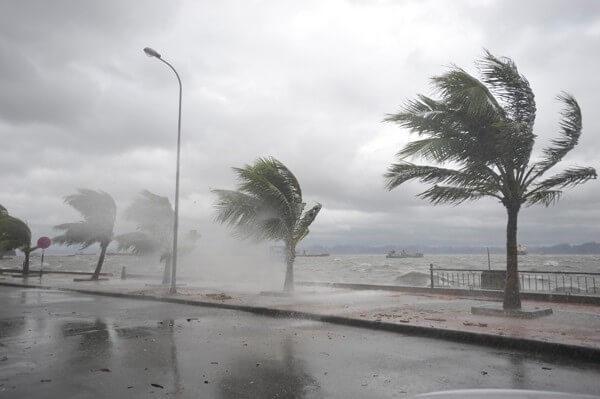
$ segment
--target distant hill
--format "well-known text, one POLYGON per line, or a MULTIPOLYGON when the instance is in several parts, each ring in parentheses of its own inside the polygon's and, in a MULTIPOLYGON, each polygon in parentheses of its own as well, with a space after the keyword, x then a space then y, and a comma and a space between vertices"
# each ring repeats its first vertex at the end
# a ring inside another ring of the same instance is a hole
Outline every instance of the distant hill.
POLYGON ((549 254, 600 254, 600 243, 592 242, 587 243, 579 244, 574 245, 565 243, 551 246, 534 248, 536 253, 549 254))
MULTIPOLYGON (((440 246, 394 245, 349 245, 335 245, 331 246, 309 245, 299 248, 297 252, 300 253, 303 249, 310 253, 352 254, 384 254, 392 250, 400 250, 404 249, 410 252, 414 252, 418 251, 427 254, 486 254, 486 246, 440 246)), ((528 246, 528 252, 532 254, 600 254, 600 243, 591 242, 580 244, 560 244, 549 246, 528 246)), ((505 246, 501 247, 489 247, 490 253, 495 254, 505 254, 505 246)))

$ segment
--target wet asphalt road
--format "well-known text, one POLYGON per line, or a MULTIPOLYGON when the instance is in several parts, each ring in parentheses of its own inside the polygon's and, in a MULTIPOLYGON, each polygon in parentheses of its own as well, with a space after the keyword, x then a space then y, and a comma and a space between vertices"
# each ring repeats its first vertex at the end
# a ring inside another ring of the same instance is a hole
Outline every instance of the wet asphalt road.
POLYGON ((234 311, 39 290, 0 287, 0 398, 150 398, 154 397, 199 398, 400 398, 437 390, 490 387, 552 390, 600 395, 600 365, 549 356, 541 357, 437 340, 301 320, 272 319, 234 311))

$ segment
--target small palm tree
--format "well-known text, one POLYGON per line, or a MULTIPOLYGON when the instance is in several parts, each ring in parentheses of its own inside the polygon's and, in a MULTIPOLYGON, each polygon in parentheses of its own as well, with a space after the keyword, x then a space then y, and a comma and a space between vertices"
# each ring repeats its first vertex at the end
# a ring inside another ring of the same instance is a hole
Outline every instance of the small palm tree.
POLYGON ((20 219, 9 215, 6 209, 0 204, 0 253, 17 249, 21 250, 25 256, 23 263, 23 274, 25 275, 29 274, 30 258, 30 253, 37 249, 37 246, 32 248, 31 241, 31 233, 30 229, 26 223, 20 219))
POLYGON ((582 131, 582 119, 579 105, 571 95, 564 93, 558 96, 564 107, 560 124, 560 135, 541 153, 541 159, 532 161, 532 150, 536 136, 533 132, 536 109, 534 95, 526 78, 519 73, 513 61, 507 58, 497 58, 487 51, 477 64, 482 80, 476 78, 456 66, 444 74, 431 79, 441 98, 437 100, 421 95, 415 100, 408 102, 399 113, 389 115, 386 119, 419 134, 422 138, 407 144, 398 154, 399 162, 391 165, 385 175, 387 188, 391 190, 410 180, 416 179, 434 185, 418 196, 435 204, 447 203, 456 204, 489 196, 497 199, 507 209, 507 273, 503 305, 505 309, 517 309, 521 306, 519 292, 517 246, 517 223, 519 211, 523 205, 541 204, 548 206, 559 200, 563 189, 596 178, 596 171, 590 167, 571 167, 545 179, 543 175, 563 159, 577 144, 582 131), (410 155, 441 166, 418 165, 405 161, 410 155))
POLYGON ((165 262, 163 277, 163 283, 167 285, 170 281, 170 270, 172 246, 174 211, 168 198, 154 194, 147 190, 143 190, 125 212, 125 218, 136 223, 137 231, 120 235, 116 237, 120 250, 129 250, 138 255, 144 255, 156 253, 160 255, 161 262, 165 262))
POLYGON ((301 188, 294 174, 281 162, 273 158, 260 158, 252 165, 247 165, 242 168, 233 168, 240 182, 237 190, 212 190, 218 197, 216 204, 217 215, 216 220, 220 223, 224 223, 236 229, 238 235, 242 238, 252 238, 260 240, 281 240, 285 243, 286 255, 286 274, 284 286, 285 291, 292 291, 294 287, 293 265, 296 255, 296 246, 309 232, 308 228, 314 220, 321 208, 321 203, 304 212, 306 205, 303 201, 301 188))
POLYGON ((99 276, 105 257, 108 246, 113 239, 113 233, 116 216, 116 205, 114 200, 109 194, 102 191, 96 191, 88 189, 79 189, 77 193, 65 197, 65 203, 71 206, 75 209, 83 216, 83 220, 79 222, 67 223, 55 226, 55 229, 63 231, 63 234, 54 238, 55 242, 68 245, 79 245, 82 249, 90 246, 96 243, 100 244, 101 251, 96 268, 91 280, 97 280, 99 276))

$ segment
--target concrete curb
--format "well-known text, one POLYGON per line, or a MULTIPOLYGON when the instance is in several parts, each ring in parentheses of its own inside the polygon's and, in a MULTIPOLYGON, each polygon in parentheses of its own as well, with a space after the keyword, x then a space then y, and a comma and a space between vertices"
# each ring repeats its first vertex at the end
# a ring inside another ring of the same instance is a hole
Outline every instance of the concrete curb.
MULTIPOLYGON (((377 290, 405 292, 450 295, 496 299, 502 300, 503 295, 502 291, 490 290, 471 290, 452 288, 437 288, 406 286, 388 285, 368 284, 346 283, 316 282, 308 282, 304 281, 295 283, 304 286, 315 286, 335 288, 340 288, 356 290, 377 290)), ((521 299, 527 300, 544 301, 558 303, 571 303, 600 305, 600 296, 590 296, 563 294, 555 294, 524 292, 520 292, 521 299)))
POLYGON ((455 330, 405 324, 400 324, 371 320, 358 319, 344 316, 325 315, 308 312, 247 305, 233 304, 149 295, 144 295, 71 288, 43 286, 0 281, 0 286, 52 290, 102 296, 180 304, 231 310, 242 311, 254 314, 278 318, 291 318, 309 320, 389 332, 441 339, 502 349, 513 349, 532 353, 582 359, 594 362, 600 362, 600 349, 582 346, 543 341, 525 338, 520 338, 468 331, 455 330))

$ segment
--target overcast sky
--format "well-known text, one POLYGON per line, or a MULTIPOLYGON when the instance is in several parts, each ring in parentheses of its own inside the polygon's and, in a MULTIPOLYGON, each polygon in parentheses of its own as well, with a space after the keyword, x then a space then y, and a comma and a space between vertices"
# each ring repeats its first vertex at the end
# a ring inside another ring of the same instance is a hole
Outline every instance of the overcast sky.
MULTIPOLYGON (((62 200, 79 187, 105 190, 114 196, 121 213, 142 188, 173 198, 177 110, 177 80, 165 66, 141 53, 144 46, 154 47, 179 70, 183 84, 181 215, 186 228, 197 228, 208 242, 224 236, 224 229, 212 223, 214 199, 209 188, 233 188, 234 182, 230 168, 270 155, 282 160, 299 178, 306 200, 322 202, 324 208, 311 228, 309 244, 356 244, 502 245, 505 235, 505 209, 493 199, 456 206, 435 206, 414 197, 427 187, 413 182, 391 193, 384 190, 382 175, 396 153, 410 138, 407 131, 381 121, 387 113, 397 111, 402 102, 420 92, 430 94, 429 78, 455 63, 473 72, 473 62, 487 48, 495 54, 512 57, 531 83, 538 104, 536 152, 558 132, 559 106, 554 98, 562 89, 574 94, 583 109, 584 131, 580 144, 562 164, 600 167, 600 51, 600 1, 586 1, 248 1, 3 0, 0 4, 0 203, 30 224, 35 238, 43 234, 56 235, 51 226, 79 218, 62 200)), ((520 220, 520 241, 529 245, 600 240, 600 185, 596 180, 566 192, 558 206, 524 208, 520 220)), ((132 228, 120 220, 118 232, 132 228)))

